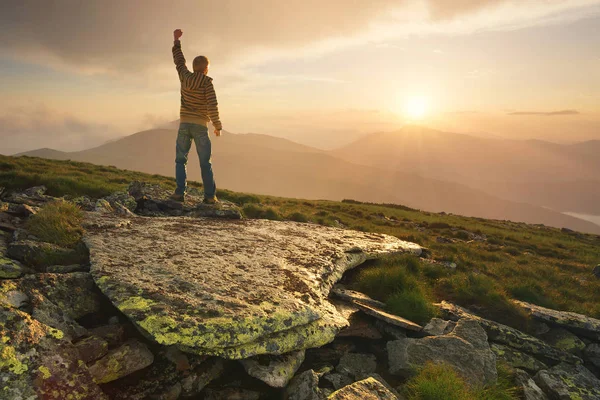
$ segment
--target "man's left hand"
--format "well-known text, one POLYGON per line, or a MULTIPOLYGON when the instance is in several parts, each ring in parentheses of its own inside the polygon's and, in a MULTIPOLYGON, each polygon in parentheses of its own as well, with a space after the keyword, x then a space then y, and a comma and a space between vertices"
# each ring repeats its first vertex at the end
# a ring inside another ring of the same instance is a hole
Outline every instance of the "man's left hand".
POLYGON ((216 129, 215 128, 214 133, 216 137, 220 137, 221 135, 221 130, 216 129))

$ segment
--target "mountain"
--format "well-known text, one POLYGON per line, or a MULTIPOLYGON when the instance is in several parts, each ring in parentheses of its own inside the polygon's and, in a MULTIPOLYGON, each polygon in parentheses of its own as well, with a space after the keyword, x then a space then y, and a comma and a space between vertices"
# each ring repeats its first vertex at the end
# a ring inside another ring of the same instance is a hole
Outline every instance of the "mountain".
MULTIPOLYGON (((403 204, 411 207, 437 212, 442 211, 469 216, 547 224, 551 226, 564 227, 586 232, 600 233, 600 226, 573 217, 532 205, 507 201, 461 184, 423 177, 416 174, 390 169, 363 166, 342 160, 326 152, 279 138, 255 134, 233 134, 225 132, 221 138, 213 138, 213 163, 218 187, 239 191, 289 197, 338 200, 346 198, 371 202, 403 204)), ((84 151, 69 153, 42 151, 29 152, 23 155, 35 155, 44 154, 49 158, 69 159, 157 174, 174 175, 174 167, 176 130, 155 129, 137 133, 117 141, 84 151)), ((199 166, 196 154, 192 148, 188 165, 190 179, 200 180, 199 166)))
POLYGON ((437 131, 421 127, 411 126, 395 132, 370 134, 329 154, 351 162, 374 167, 388 168, 432 178, 459 183, 511 201, 525 202, 562 211, 569 211, 600 215, 600 157, 596 157, 600 149, 600 140, 576 145, 563 145, 536 140, 509 140, 477 137, 468 135, 437 131))

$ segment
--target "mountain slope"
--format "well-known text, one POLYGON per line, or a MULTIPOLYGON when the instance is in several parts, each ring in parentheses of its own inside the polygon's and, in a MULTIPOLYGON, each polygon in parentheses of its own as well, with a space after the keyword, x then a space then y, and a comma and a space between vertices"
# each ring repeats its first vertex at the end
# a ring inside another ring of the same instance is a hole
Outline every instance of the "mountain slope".
MULTIPOLYGON (((372 202, 396 203, 431 211, 444 211, 463 215, 537 223, 589 232, 600 232, 600 226, 538 207, 502 200, 490 195, 459 184, 424 178, 418 175, 387 169, 361 166, 339 159, 321 151, 286 140, 263 135, 239 135, 226 133, 221 138, 213 138, 213 162, 217 185, 231 190, 290 197, 339 200, 346 198, 372 202)), ((137 133, 120 140, 81 152, 68 153, 69 159, 157 174, 173 175, 176 130, 157 129, 137 133)), ((192 149, 188 165, 190 178, 196 180, 201 178, 196 154, 192 149)))

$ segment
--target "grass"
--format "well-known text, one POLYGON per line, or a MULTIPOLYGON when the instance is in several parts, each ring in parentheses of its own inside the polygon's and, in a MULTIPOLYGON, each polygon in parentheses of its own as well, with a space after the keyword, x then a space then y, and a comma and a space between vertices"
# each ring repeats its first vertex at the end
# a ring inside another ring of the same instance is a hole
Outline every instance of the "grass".
POLYGON ((27 229, 34 235, 43 241, 53 243, 65 247, 73 247, 80 241, 83 231, 81 224, 83 217, 81 210, 73 204, 65 201, 56 201, 43 206, 39 212, 28 219, 26 225, 27 229))
POLYGON ((481 388, 471 388, 449 365, 429 363, 424 366, 418 373, 406 383, 404 390, 407 400, 514 400, 518 399, 517 392, 513 385, 510 373, 505 367, 499 366, 498 371, 499 374, 498 381, 495 385, 491 385, 481 388))
MULTIPOLYGON (((600 280, 594 278, 590 270, 600 262, 600 236, 568 232, 544 226, 425 212, 398 205, 364 203, 352 200, 336 201, 292 199, 219 190, 219 197, 237 203, 248 217, 293 220, 387 234, 428 247, 436 260, 454 262, 458 266, 454 272, 439 266, 393 258, 368 265, 363 270, 376 267, 386 269, 398 285, 388 285, 386 274, 377 278, 383 287, 393 286, 401 290, 385 290, 385 299, 408 290, 403 296, 418 298, 409 290, 411 285, 418 288, 423 297, 431 301, 449 300, 467 307, 475 307, 486 316, 514 326, 511 321, 519 321, 519 311, 510 305, 510 299, 519 299, 600 318, 600 280), (468 233, 487 236, 486 241, 470 241, 468 233), (455 243, 437 243, 439 236, 453 239, 455 243)), ((130 181, 139 180, 162 185, 169 189, 175 188, 174 179, 166 177, 71 161, 57 161, 26 157, 19 158, 0 156, 0 185, 8 190, 25 188, 42 184, 48 187, 48 194, 70 198, 85 195, 97 198, 118 191, 125 190, 130 181)), ((190 186, 201 187, 200 183, 190 182, 190 186)), ((364 279, 364 275, 356 274, 358 280, 364 279)), ((372 290, 373 297, 377 297, 378 291, 372 290)))

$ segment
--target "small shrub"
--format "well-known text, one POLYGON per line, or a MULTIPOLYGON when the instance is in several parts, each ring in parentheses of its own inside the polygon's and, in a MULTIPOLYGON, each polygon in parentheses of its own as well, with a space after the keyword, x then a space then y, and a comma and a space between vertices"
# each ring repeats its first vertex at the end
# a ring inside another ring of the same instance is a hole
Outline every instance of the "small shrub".
POLYGON ((480 400, 516 400, 520 398, 519 396, 518 389, 515 387, 514 376, 511 372, 510 368, 503 364, 499 363, 497 364, 498 378, 496 384, 487 386, 475 392, 475 399, 480 400))
POLYGON ((309 220, 307 216, 299 212, 294 212, 286 217, 287 220, 298 222, 308 222, 309 220))
POLYGON ((387 298, 386 303, 388 311, 392 313, 422 325, 424 325, 437 315, 436 309, 428 298, 424 295, 423 291, 418 288, 415 288, 398 292, 387 298))
POLYGON ((463 379, 448 365, 430 363, 421 369, 417 375, 412 378, 406 383, 404 392, 408 400, 467 400, 475 398, 473 394, 463 379))
POLYGON ((37 214, 30 217, 26 225, 27 229, 40 240, 67 247, 72 247, 76 245, 81 238, 83 231, 81 224, 83 217, 82 211, 78 207, 71 203, 64 201, 57 201, 45 205, 37 214))
POLYGON ((403 266, 396 266, 380 267, 376 266, 362 270, 358 274, 357 279, 353 286, 358 290, 365 293, 374 298, 385 302, 387 298, 396 293, 401 291, 414 289, 419 286, 418 282, 414 277, 409 274, 403 266))

